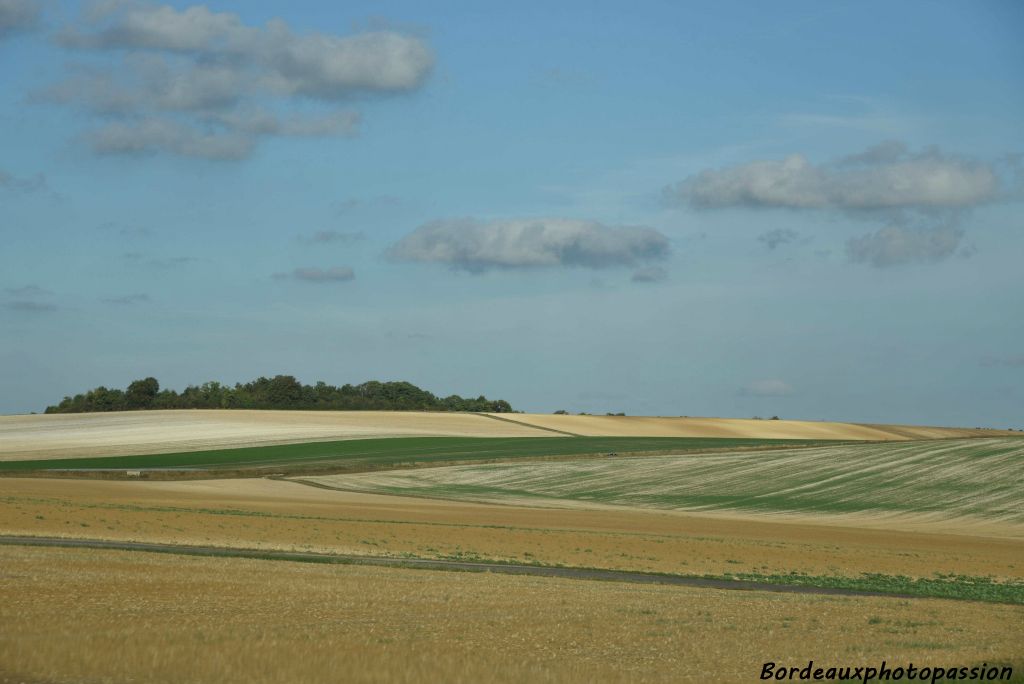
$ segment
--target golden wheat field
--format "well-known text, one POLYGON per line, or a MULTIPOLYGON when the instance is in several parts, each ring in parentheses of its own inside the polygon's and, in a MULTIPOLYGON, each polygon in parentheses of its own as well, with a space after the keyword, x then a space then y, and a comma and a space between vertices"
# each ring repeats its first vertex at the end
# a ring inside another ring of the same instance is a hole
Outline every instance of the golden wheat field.
POLYGON ((808 596, 628 585, 616 583, 234 559, 204 559, 129 552, 0 547, 4 580, 0 586, 0 675, 9 681, 286 682, 308 681, 395 682, 608 682, 755 681, 763 662, 877 665, 880 661, 950 666, 1012 659, 1024 637, 1024 608, 939 601, 808 596))

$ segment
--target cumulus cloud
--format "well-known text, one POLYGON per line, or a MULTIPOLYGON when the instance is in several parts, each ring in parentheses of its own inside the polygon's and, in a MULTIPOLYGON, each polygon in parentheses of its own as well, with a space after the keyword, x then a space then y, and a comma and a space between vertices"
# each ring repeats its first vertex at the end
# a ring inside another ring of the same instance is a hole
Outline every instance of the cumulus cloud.
POLYGON ((478 273, 492 269, 506 269, 575 266, 595 269, 620 266, 632 266, 666 257, 670 250, 668 238, 652 228, 640 226, 608 226, 592 221, 558 218, 516 219, 484 221, 471 218, 434 221, 421 226, 392 246, 388 253, 391 258, 401 261, 443 263, 457 269, 478 273))
POLYGON ((886 142, 858 154, 825 164, 814 164, 801 154, 794 154, 780 160, 764 160, 727 168, 704 171, 664 190, 669 201, 686 203, 695 208, 754 207, 774 207, 799 209, 889 210, 894 209, 965 208, 996 199, 1000 189, 999 178, 993 165, 944 153, 935 146, 914 154, 902 143, 886 142))
POLYGON ((794 389, 787 383, 779 379, 766 379, 752 382, 742 388, 740 393, 744 395, 762 397, 780 397, 790 395, 794 393, 794 389))
MULTIPOLYGON (((934 146, 915 153, 902 143, 889 140, 852 155, 817 165, 798 153, 777 160, 761 160, 727 168, 706 170, 662 191, 668 201, 701 209, 736 207, 831 211, 871 220, 883 220, 887 223, 876 231, 847 241, 847 254, 851 262, 883 267, 912 263, 936 263, 956 253, 968 258, 976 250, 971 246, 960 248, 965 233, 958 225, 974 208, 1014 194, 1012 177, 1013 160, 995 163, 949 154, 934 146)), ((790 231, 769 231, 758 238, 772 249, 797 237, 790 231)))
POLYGON ((41 13, 41 3, 36 0, 0 0, 0 40, 19 32, 33 28, 38 23, 41 13))
POLYGON ((799 232, 789 229, 775 229, 761 234, 757 239, 761 242, 769 249, 773 250, 782 245, 789 244, 796 241, 800 236, 799 232))
POLYGON ((273 274, 275 279, 292 279, 312 283, 334 283, 351 281, 355 279, 353 268, 336 266, 327 269, 323 269, 312 267, 303 267, 297 268, 290 272, 273 274))
POLYGON ((951 225, 933 227, 888 225, 872 233, 850 239, 846 246, 847 257, 854 263, 865 263, 878 267, 886 267, 909 263, 933 263, 941 261, 953 255, 963 239, 964 231, 951 225))
POLYGON ((297 237, 298 241, 307 244, 325 244, 329 243, 350 244, 363 240, 366 236, 362 231, 352 232, 343 232, 331 230, 324 231, 317 231, 307 235, 301 235, 297 237))
POLYGON ((136 154, 140 152, 165 152, 177 155, 229 160, 247 157, 266 136, 347 136, 356 133, 360 115, 349 107, 354 99, 365 95, 408 92, 420 87, 432 69, 434 57, 424 40, 385 29, 347 36, 294 32, 285 22, 275 19, 262 26, 248 26, 236 14, 215 12, 201 5, 182 9, 135 0, 118 0, 94 5, 78 22, 60 32, 59 41, 66 48, 110 57, 114 62, 72 68, 66 79, 35 94, 38 99, 78 107, 113 122, 85 136, 99 154, 136 154))
POLYGON ((668 273, 665 268, 658 266, 648 266, 635 270, 631 277, 631 282, 647 283, 662 282, 668 279, 668 273))

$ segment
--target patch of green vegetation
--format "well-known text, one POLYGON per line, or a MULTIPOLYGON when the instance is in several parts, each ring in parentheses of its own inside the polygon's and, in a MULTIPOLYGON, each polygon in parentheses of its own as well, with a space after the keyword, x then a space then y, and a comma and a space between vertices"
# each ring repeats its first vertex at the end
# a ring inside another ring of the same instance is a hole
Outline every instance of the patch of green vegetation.
POLYGON ((348 440, 160 454, 0 462, 0 471, 174 468, 187 469, 272 467, 279 465, 316 464, 338 465, 343 469, 385 468, 403 465, 614 453, 618 454, 660 452, 678 453, 709 450, 782 446, 809 446, 831 444, 836 442, 805 440, 716 438, 576 437, 471 438, 457 437, 415 437, 348 440))
MULTIPOLYGON (((1011 485, 1024 479, 1024 439, 1013 438, 821 445, 817 448, 742 450, 709 454, 698 459, 687 455, 681 444, 674 455, 645 458, 581 458, 568 463, 528 463, 474 464, 427 473, 407 470, 373 478, 316 476, 303 480, 310 484, 375 493, 492 502, 535 500, 573 500, 625 506, 682 510, 738 510, 753 513, 772 512, 846 514, 889 512, 938 514, 952 518, 972 517, 1024 524, 1024 490, 1011 485)), ((724 447, 731 439, 717 442, 724 447)))
MULTIPOLYGON (((859 577, 829 576, 815 576, 795 573, 783 574, 735 573, 726 575, 727 578, 762 583, 846 589, 910 596, 978 601, 1024 605, 1024 581, 998 582, 991 578, 960 575, 937 575, 933 578, 911 578, 906 576, 866 573, 859 577)), ((708 579, 721 579, 721 576, 707 575, 708 579)))

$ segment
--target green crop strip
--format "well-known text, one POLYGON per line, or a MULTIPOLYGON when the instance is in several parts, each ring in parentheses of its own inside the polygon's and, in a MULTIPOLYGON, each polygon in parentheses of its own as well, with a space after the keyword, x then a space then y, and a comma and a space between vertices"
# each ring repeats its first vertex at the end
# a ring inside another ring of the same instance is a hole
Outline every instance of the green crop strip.
POLYGON ((990 578, 958 575, 938 575, 932 578, 913 578, 905 576, 867 573, 859 577, 833 576, 814 576, 795 573, 783 574, 729 573, 723 575, 704 575, 709 579, 733 579, 760 583, 827 588, 847 589, 932 598, 941 598, 1024 605, 1024 582, 997 582, 990 578))
POLYGON ((836 443, 816 440, 706 438, 558 437, 486 438, 435 437, 349 440, 145 455, 32 460, 0 462, 0 471, 32 471, 43 470, 185 468, 272 467, 276 465, 327 463, 355 467, 387 467, 401 464, 493 460, 549 456, 566 456, 609 453, 691 452, 696 451, 793 446, 812 446, 836 443))

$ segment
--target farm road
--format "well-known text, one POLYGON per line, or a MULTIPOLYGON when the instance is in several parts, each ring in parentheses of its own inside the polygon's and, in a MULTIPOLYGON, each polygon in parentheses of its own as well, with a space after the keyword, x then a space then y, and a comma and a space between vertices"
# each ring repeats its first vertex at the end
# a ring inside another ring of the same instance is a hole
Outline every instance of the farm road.
POLYGON ((312 562, 414 569, 472 572, 490 572, 504 574, 649 584, 674 585, 712 589, 772 592, 857 597, 883 597, 909 599, 920 599, 924 597, 902 594, 823 587, 802 586, 734 580, 712 579, 625 571, 447 560, 398 558, 273 550, 267 550, 88 539, 0 535, 0 544, 30 546, 152 552, 211 557, 246 558, 300 562, 312 562))

